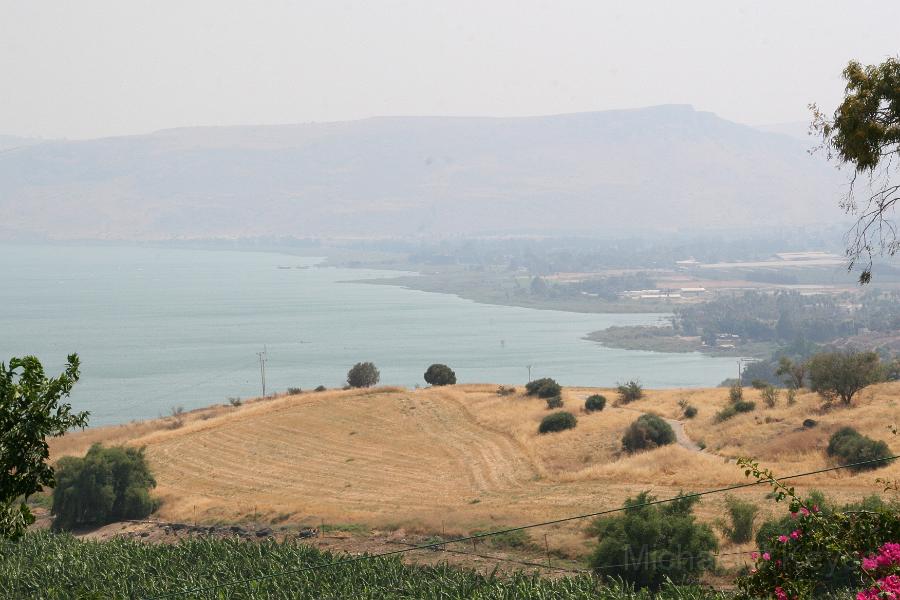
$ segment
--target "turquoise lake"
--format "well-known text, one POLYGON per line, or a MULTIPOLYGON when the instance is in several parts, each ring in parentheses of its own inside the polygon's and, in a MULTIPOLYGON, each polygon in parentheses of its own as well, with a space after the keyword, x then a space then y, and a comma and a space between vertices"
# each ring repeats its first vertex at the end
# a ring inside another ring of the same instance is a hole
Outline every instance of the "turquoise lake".
POLYGON ((83 376, 72 394, 73 406, 90 412, 92 426, 167 415, 175 405, 187 409, 260 395, 260 371, 256 353, 267 348, 267 391, 283 391, 288 387, 340 386, 354 362, 371 360, 380 368, 382 384, 423 385, 422 374, 431 362, 444 362, 454 368, 461 383, 485 382, 521 385, 528 379, 526 365, 533 364, 532 377, 552 376, 565 385, 607 386, 636 377, 647 387, 714 386, 735 372, 735 359, 700 355, 615 350, 581 338, 588 332, 611 326, 657 323, 665 315, 585 314, 480 304, 451 296, 351 281, 391 276, 391 272, 317 267, 317 259, 267 253, 190 250, 151 247, 0 244, 3 284, 0 290, 0 360, 32 353, 40 358, 51 375, 60 372, 68 352, 80 354, 83 376))

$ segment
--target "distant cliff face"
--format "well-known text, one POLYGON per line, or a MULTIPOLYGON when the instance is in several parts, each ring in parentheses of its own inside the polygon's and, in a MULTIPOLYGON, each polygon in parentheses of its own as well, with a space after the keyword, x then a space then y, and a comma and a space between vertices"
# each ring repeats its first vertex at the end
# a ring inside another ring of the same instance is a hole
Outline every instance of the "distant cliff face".
POLYGON ((283 235, 290 236, 517 233, 598 233, 834 222, 838 218, 839 177, 821 158, 807 154, 808 142, 736 124, 686 106, 663 106, 644 109, 523 118, 396 117, 333 123, 276 126, 178 129, 137 136, 20 145, 0 152, 0 238, 40 236, 59 238, 148 239, 182 237, 283 235))

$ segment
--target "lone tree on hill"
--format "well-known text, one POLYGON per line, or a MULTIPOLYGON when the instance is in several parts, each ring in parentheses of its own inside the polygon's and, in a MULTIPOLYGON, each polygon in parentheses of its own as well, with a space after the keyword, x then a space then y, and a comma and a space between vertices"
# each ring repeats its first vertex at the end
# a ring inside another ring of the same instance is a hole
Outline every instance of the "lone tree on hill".
POLYGON ((856 394, 865 387, 883 380, 884 372, 878 356, 875 352, 831 352, 815 354, 808 362, 810 389, 820 394, 829 403, 838 397, 844 405, 849 405, 856 394))
POLYGON ((851 269, 861 260, 866 260, 858 280, 863 284, 870 282, 874 254, 880 253, 892 256, 900 249, 896 225, 885 217, 900 199, 900 181, 897 177, 900 154, 900 58, 889 58, 880 64, 864 66, 852 60, 842 72, 846 82, 845 97, 831 118, 826 117, 816 105, 811 105, 813 120, 811 131, 820 137, 828 158, 853 168, 849 188, 841 203, 841 207, 858 217, 849 235, 850 241, 846 250, 851 269), (858 178, 862 175, 865 179, 862 198, 857 198, 858 178))
POLYGON ((456 384, 456 378, 455 373, 451 368, 444 364, 432 364, 426 371, 424 375, 424 380, 429 384, 435 386, 451 385, 456 384))
POLYGON ((8 367, 0 362, 0 538, 18 539, 35 520, 26 503, 28 497, 55 483, 53 468, 48 464, 49 452, 46 437, 59 437, 73 427, 86 427, 88 412, 73 413, 70 404, 60 399, 68 397, 72 388, 79 378, 79 360, 77 354, 70 354, 64 373, 58 377, 48 379, 39 360, 33 356, 11 359, 8 367))
POLYGON ((356 364, 348 371, 347 378, 348 385, 354 388, 362 388, 374 386, 380 381, 380 372, 372 362, 361 362, 356 364))

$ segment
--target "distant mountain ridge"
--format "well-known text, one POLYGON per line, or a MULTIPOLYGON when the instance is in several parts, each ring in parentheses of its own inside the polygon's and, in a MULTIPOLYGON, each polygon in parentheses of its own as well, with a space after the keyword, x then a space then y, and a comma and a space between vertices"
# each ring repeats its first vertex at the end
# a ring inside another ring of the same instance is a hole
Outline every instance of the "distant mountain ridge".
POLYGON ((443 117, 383 117, 343 122, 269 126, 180 128, 148 134, 81 141, 45 141, 0 152, 0 238, 45 237, 55 238, 153 239, 282 235, 309 236, 441 235, 507 233, 609 233, 717 227, 811 224, 839 220, 837 175, 821 158, 808 156, 806 142, 737 124, 681 104, 638 109, 519 118, 443 117))

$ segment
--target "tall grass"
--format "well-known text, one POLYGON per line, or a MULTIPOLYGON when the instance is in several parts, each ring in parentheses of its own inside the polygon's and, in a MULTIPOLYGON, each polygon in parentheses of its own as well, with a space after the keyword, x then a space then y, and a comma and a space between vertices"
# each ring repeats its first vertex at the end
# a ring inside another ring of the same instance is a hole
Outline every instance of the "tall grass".
MULTIPOLYGON (((17 544, 4 545, 0 551, 0 597, 57 599, 80 598, 144 598, 224 584, 239 580, 326 563, 342 558, 301 544, 269 541, 254 544, 231 539, 189 538, 174 544, 149 544, 120 538, 104 542, 79 540, 67 534, 33 533, 17 544)), ((551 579, 521 572, 510 576, 488 575, 448 566, 417 566, 404 564, 396 557, 377 559, 223 587, 211 592, 186 592, 182 598, 350 599, 408 599, 441 600, 472 599, 651 600, 723 600, 732 596, 697 588, 665 588, 656 595, 604 583, 588 575, 551 579)))

